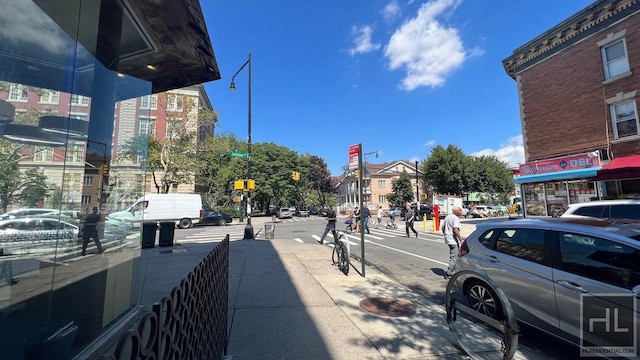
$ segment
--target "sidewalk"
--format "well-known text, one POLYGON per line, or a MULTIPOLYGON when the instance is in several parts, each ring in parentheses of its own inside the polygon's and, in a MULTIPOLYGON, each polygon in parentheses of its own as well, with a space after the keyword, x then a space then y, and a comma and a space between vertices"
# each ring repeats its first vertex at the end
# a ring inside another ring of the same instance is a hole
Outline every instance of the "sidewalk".
MULTIPOLYGON (((275 240, 250 240, 232 241, 230 249, 229 310, 229 328, 228 359, 319 359, 464 359, 468 358, 456 347, 456 342, 446 322, 446 313, 443 305, 434 303, 370 267, 366 267, 366 277, 360 277, 361 264, 355 260, 348 276, 343 276, 331 262, 331 247, 277 239, 277 232, 275 240), (372 298, 387 298, 401 302, 408 309, 415 308, 415 314, 397 317, 382 316, 364 309, 359 304, 372 298)), ((473 348, 487 349, 488 340, 481 330, 468 336, 473 348)), ((519 349, 514 359, 537 359, 536 355, 526 349, 519 349)), ((265 225, 261 218, 253 218, 255 232, 265 225)), ((475 225, 463 224, 464 237, 474 230, 475 225)), ((485 353, 488 359, 501 357, 497 352, 485 353)), ((422 225, 415 228, 423 233, 422 225)))

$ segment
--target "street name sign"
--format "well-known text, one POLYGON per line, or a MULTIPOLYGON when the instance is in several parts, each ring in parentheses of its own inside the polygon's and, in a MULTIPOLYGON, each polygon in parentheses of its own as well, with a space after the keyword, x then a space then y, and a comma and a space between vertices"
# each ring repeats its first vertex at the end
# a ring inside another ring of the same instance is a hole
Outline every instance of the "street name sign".
POLYGON ((248 158, 248 153, 244 152, 230 152, 230 154, 232 157, 247 158, 248 158))

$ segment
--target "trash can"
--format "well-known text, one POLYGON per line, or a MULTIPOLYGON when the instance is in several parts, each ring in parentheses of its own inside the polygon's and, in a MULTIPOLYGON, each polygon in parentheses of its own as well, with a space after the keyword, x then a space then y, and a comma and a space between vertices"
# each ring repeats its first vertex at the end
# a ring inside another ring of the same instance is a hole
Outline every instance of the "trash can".
POLYGON ((144 222, 142 226, 142 248, 153 248, 155 245, 156 232, 157 226, 157 222, 144 222))
POLYGON ((159 246, 163 247, 174 246, 175 222, 160 222, 159 241, 159 246))
POLYGON ((70 323, 66 326, 55 330, 50 336, 46 329, 39 330, 26 337, 24 341, 24 359, 44 360, 45 359, 68 359, 78 328, 79 327, 70 323))
POLYGON ((265 226, 265 239, 274 239, 275 229, 275 224, 271 223, 273 224, 266 223, 265 226))

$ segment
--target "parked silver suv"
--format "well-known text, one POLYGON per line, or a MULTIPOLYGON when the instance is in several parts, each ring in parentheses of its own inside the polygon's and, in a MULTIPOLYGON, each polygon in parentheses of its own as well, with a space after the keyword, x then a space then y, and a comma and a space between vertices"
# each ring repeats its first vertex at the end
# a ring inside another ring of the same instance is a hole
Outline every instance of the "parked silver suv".
POLYGON ((599 218, 622 219, 627 219, 640 220, 640 200, 604 200, 600 201, 595 201, 571 204, 567 210, 560 217, 588 217, 599 218))
POLYGON ((586 332, 582 322, 587 315, 598 314, 604 316, 607 308, 620 310, 619 328, 633 328, 633 322, 638 316, 636 307, 632 305, 640 294, 640 224, 601 219, 544 218, 480 223, 462 246, 461 255, 456 264, 456 271, 468 270, 477 275, 457 278, 457 285, 472 308, 488 316, 498 319, 504 318, 503 307, 494 290, 484 279, 488 279, 504 291, 519 322, 523 323, 578 346, 586 344, 607 344, 617 340, 612 332, 586 332))

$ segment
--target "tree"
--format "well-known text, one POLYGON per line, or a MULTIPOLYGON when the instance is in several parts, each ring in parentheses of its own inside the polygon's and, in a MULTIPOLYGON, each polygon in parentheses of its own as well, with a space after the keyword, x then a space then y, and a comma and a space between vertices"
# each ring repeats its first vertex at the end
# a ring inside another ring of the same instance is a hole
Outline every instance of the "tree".
POLYGON ((454 145, 449 145, 446 149, 439 144, 431 150, 431 155, 423 161, 422 166, 424 175, 424 181, 431 186, 436 193, 461 195, 469 192, 470 187, 469 183, 470 169, 472 165, 472 161, 470 157, 464 154, 462 150, 454 145))
POLYGON ((477 192, 495 194, 500 198, 491 200, 503 203, 507 201, 514 188, 513 177, 506 163, 502 161, 495 156, 480 156, 478 157, 472 157, 472 164, 469 179, 470 192, 477 192))
POLYGON ((324 159, 314 155, 308 155, 309 161, 309 167, 308 178, 310 182, 310 188, 316 191, 318 200, 320 205, 324 205, 327 204, 327 196, 335 193, 335 187, 332 186, 330 174, 328 167, 324 159))
POLYGON ((410 202, 414 199, 414 195, 411 183, 411 179, 406 171, 403 171, 398 178, 392 181, 392 192, 387 195, 387 199, 391 206, 404 206, 405 203, 410 202))

